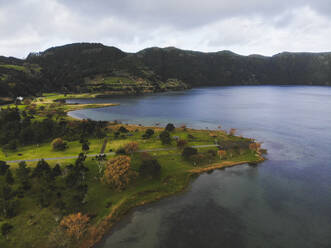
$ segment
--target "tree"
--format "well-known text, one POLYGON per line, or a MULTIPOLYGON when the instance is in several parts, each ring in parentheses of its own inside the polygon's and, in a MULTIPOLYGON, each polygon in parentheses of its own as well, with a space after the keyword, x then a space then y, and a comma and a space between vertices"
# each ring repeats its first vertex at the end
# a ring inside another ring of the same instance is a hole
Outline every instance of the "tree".
POLYGON ((67 143, 62 140, 62 138, 57 138, 52 141, 52 146, 53 150, 58 151, 62 151, 66 149, 67 147, 67 143))
POLYGON ((123 147, 119 147, 116 151, 116 153, 115 151, 116 155, 127 155, 126 152, 126 151, 123 147))
POLYGON ((149 176, 156 178, 160 176, 161 172, 161 166, 157 160, 156 158, 145 156, 146 157, 142 159, 142 162, 139 168, 139 174, 144 177, 149 176))
POLYGON ((165 128, 165 131, 171 132, 175 130, 175 126, 171 123, 168 123, 165 128))
POLYGON ((127 154, 131 154, 137 151, 139 147, 138 143, 136 142, 129 142, 131 143, 127 143, 124 147, 126 155, 127 154))
POLYGON ((7 143, 9 144, 4 145, 3 148, 4 150, 15 151, 17 150, 18 143, 16 139, 12 139, 14 140, 11 140, 7 143))
POLYGON ((71 237, 70 239, 69 235, 66 235, 66 230, 62 227, 60 225, 56 227, 55 227, 51 233, 49 235, 49 240, 47 246, 49 248, 67 248, 69 247, 71 242, 71 237))
POLYGON ((86 152, 90 149, 88 143, 86 142, 82 144, 82 151, 86 152))
POLYGON ((231 128, 229 132, 230 137, 231 136, 234 136, 235 135, 237 130, 235 128, 231 128))
POLYGON ((192 155, 196 155, 198 152, 196 148, 190 147, 185 147, 183 150, 182 155, 185 159, 189 159, 192 155))
POLYGON ((1 231, 2 235, 6 237, 6 239, 8 239, 8 235, 11 231, 13 228, 13 226, 11 224, 7 223, 3 223, 1 227, 1 231))
POLYGON ((87 230, 88 225, 89 221, 89 217, 86 215, 81 214, 83 213, 76 213, 78 214, 73 214, 63 217, 63 218, 60 223, 61 226, 65 228, 68 235, 72 238, 76 240, 80 240, 83 236, 87 230))
POLYGON ((258 152, 259 151, 261 147, 261 143, 254 142, 249 144, 249 149, 252 151, 257 151, 258 152))
POLYGON ((14 183, 14 179, 10 169, 8 169, 6 173, 5 180, 6 178, 6 183, 12 185, 14 183))
POLYGON ((220 158, 221 159, 225 158, 226 154, 226 151, 224 150, 220 150, 219 149, 218 154, 220 158))
POLYGON ((122 126, 118 129, 118 132, 123 133, 128 133, 129 131, 129 130, 122 126))
POLYGON ((52 170, 52 176, 55 177, 60 176, 62 173, 61 168, 59 164, 56 164, 54 168, 52 170))
POLYGON ((15 194, 12 190, 12 188, 8 185, 4 185, 0 193, 0 208, 1 210, 0 215, 4 216, 6 218, 11 218, 15 216, 17 212, 17 203, 18 203, 16 199, 14 199, 15 194))
POLYGON ((0 175, 5 175, 8 169, 9 169, 9 165, 7 165, 5 161, 0 161, 0 175))
POLYGON ((51 173, 51 169, 48 163, 43 159, 39 160, 41 161, 38 161, 37 165, 33 171, 32 176, 35 177, 39 177, 39 178, 45 175, 49 175, 50 177, 51 173))
POLYGON ((24 190, 28 190, 30 187, 29 179, 30 175, 30 168, 27 168, 27 166, 26 162, 22 161, 23 162, 20 162, 17 169, 16 170, 16 175, 18 179, 19 183, 20 183, 24 190))
POLYGON ((106 167, 105 169, 103 178, 104 182, 110 185, 117 190, 122 190, 126 188, 130 181, 130 173, 131 161, 130 157, 123 155, 121 155, 111 159, 106 163, 106 167))
POLYGON ((170 135, 168 131, 164 131, 162 132, 161 132, 159 136, 162 143, 163 144, 171 144, 171 139, 170 135))
POLYGON ((143 135, 142 134, 142 138, 147 139, 149 139, 153 134, 154 136, 154 130, 152 129, 147 129, 143 135))

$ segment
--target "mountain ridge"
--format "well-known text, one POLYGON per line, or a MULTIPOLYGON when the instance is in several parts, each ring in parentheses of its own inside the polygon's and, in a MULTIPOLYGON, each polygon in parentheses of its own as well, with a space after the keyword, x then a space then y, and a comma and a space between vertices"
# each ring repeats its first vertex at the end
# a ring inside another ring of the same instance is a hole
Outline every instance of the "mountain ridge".
POLYGON ((100 43, 75 43, 62 46, 52 47, 37 53, 31 53, 24 59, 0 56, 0 96, 34 95, 51 91, 88 92, 98 90, 110 92, 116 90, 111 84, 100 86, 108 78, 123 78, 132 80, 129 86, 139 93, 144 92, 145 87, 151 87, 155 90, 159 90, 161 84, 174 79, 184 83, 191 87, 215 85, 257 85, 261 84, 290 85, 331 85, 331 52, 319 53, 304 52, 300 53, 283 52, 270 56, 265 56, 256 54, 248 55, 240 55, 228 50, 213 52, 204 52, 180 49, 175 47, 150 47, 134 53, 127 53, 118 48, 111 46, 106 46, 100 43), (142 79, 146 83, 143 89, 139 88, 135 82, 141 82, 142 79), (99 88, 91 86, 91 82, 97 83, 99 88))

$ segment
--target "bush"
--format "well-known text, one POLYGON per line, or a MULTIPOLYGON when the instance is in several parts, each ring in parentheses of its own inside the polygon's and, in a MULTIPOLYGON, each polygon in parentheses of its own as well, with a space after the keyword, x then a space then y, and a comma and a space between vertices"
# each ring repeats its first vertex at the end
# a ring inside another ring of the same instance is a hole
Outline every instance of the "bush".
POLYGON ((143 158, 141 165, 139 168, 139 174, 144 177, 146 177, 150 176, 154 178, 156 178, 160 176, 161 174, 161 167, 159 163, 156 158, 145 156, 145 158, 143 158))
POLYGON ((143 135, 141 136, 145 139, 146 139, 150 138, 153 134, 154 136, 154 130, 152 129, 147 129, 143 135))
POLYGON ((65 142, 60 138, 57 138, 52 141, 52 146, 53 150, 58 151, 62 151, 66 149, 67 147, 67 143, 65 142))
POLYGON ((88 142, 86 142, 82 144, 82 151, 86 152, 90 149, 88 143, 88 142))
POLYGON ((7 223, 3 223, 1 227, 1 232, 3 236, 6 236, 6 239, 8 235, 13 228, 13 226, 11 224, 7 223))
POLYGON ((215 157, 217 156, 217 151, 215 150, 208 150, 207 152, 210 156, 215 157))
POLYGON ((192 147, 185 147, 183 150, 182 155, 185 159, 189 159, 192 155, 196 155, 198 153, 197 149, 196 149, 192 147))
POLYGON ((190 160, 193 164, 195 166, 202 164, 204 162, 205 158, 204 154, 193 154, 195 155, 191 155, 189 158, 190 160))
POLYGON ((177 141, 177 147, 181 148, 181 149, 185 147, 187 145, 187 141, 185 140, 180 139, 180 140, 177 141))
POLYGON ((0 175, 5 175, 8 169, 9 169, 9 165, 7 165, 5 161, 0 161, 0 175))
POLYGON ((131 154, 137 151, 139 147, 138 143, 136 142, 129 142, 131 143, 126 144, 124 148, 126 154, 131 154))
POLYGON ((123 133, 127 133, 130 131, 123 126, 121 126, 118 130, 118 132, 123 133))
POLYGON ((234 136, 235 135, 237 130, 235 128, 231 128, 229 131, 229 135, 232 136, 234 136))
POLYGON ((207 152, 205 153, 201 153, 195 154, 190 156, 190 160, 194 165, 195 166, 203 164, 207 164, 212 162, 214 158, 214 157, 211 153, 207 152))
POLYGON ((171 132, 175 130, 175 126, 171 123, 168 123, 165 128, 165 131, 171 132))
POLYGON ((193 135, 189 134, 187 136, 189 140, 194 140, 195 138, 193 135))
POLYGON ((5 150, 16 151, 17 149, 18 144, 17 140, 13 140, 9 141, 9 143, 3 146, 4 151, 5 150))
POLYGON ((171 138, 169 132, 165 131, 164 131, 160 133, 160 136, 159 136, 162 143, 163 144, 171 144, 171 138))
POLYGON ((122 147, 121 147, 117 149, 115 153, 117 154, 115 155, 126 155, 126 152, 124 148, 122 147))

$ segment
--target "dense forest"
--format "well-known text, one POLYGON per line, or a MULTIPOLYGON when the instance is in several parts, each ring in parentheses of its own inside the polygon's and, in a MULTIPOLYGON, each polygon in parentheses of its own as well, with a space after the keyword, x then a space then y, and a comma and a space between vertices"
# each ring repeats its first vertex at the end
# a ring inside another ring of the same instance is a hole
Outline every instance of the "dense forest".
MULTIPOLYGON (((15 97, 19 95, 37 95, 43 92, 57 91, 68 92, 88 92, 114 90, 114 84, 106 86, 105 81, 109 78, 117 78, 130 80, 130 87, 140 84, 152 91, 162 91, 161 84, 174 78, 191 86, 226 85, 277 84, 331 85, 331 53, 281 53, 271 57, 257 55, 243 56, 227 51, 211 53, 206 53, 182 50, 173 47, 165 48, 149 48, 136 53, 126 53, 114 47, 110 47, 95 43, 77 43, 51 48, 39 53, 31 53, 26 59, 22 60, 10 57, 0 57, 0 96, 4 102, 5 97, 15 97)), ((127 87, 123 83, 120 87, 127 87)))

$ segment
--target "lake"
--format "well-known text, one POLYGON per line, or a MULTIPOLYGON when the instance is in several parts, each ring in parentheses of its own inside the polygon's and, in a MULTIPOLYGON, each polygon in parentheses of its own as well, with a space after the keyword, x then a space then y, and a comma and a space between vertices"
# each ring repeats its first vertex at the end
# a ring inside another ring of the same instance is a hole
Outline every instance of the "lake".
POLYGON ((331 248, 331 87, 289 86, 240 86, 236 87, 218 87, 198 88, 187 91, 164 93, 135 97, 125 97, 108 99, 78 100, 69 100, 69 102, 109 102, 120 103, 121 106, 74 111, 70 115, 79 118, 88 118, 96 120, 120 120, 124 123, 133 123, 147 125, 173 123, 177 125, 185 124, 189 127, 202 128, 215 128, 220 125, 225 129, 237 128, 238 133, 264 142, 262 146, 268 150, 267 160, 256 167, 243 165, 203 174, 193 181, 187 191, 178 195, 164 199, 156 203, 137 208, 127 215, 97 247, 108 248, 146 248, 151 247, 172 248, 213 247, 232 248, 281 248, 331 248))

